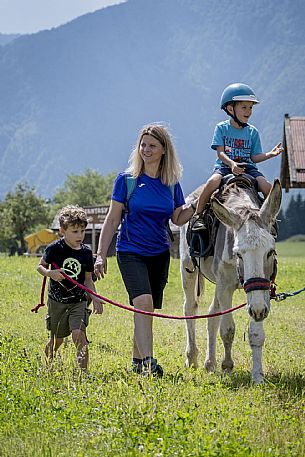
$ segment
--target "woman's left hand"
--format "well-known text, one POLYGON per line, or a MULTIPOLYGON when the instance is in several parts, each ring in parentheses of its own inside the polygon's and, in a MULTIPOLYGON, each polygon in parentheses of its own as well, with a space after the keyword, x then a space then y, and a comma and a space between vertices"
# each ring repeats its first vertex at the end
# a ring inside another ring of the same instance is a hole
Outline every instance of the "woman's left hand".
POLYGON ((103 312, 103 304, 104 302, 100 299, 96 297, 95 297, 92 299, 93 303, 93 312, 97 314, 102 314, 103 312))
POLYGON ((107 274, 107 258, 105 258, 105 259, 100 256, 98 256, 95 263, 94 268, 94 272, 98 280, 99 280, 102 278, 104 278, 104 275, 107 274))

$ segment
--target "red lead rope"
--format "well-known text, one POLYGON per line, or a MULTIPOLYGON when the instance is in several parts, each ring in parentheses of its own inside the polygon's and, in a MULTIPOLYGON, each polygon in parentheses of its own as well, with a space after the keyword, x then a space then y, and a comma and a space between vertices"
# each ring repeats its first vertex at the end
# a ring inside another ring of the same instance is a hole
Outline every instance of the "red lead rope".
POLYGON ((31 312, 33 312, 37 313, 40 307, 46 306, 45 305, 44 300, 44 296, 46 284, 47 277, 44 276, 43 279, 42 283, 41 292, 40 303, 35 306, 35 307, 31 309, 31 312))
MULTIPOLYGON (((68 280, 79 287, 84 290, 91 295, 95 296, 98 298, 115 306, 132 312, 146 315, 156 317, 179 320, 208 318, 220 316, 228 314, 245 306, 247 304, 245 303, 237 306, 223 311, 211 314, 198 315, 186 316, 180 316, 168 315, 136 309, 113 301, 112 300, 100 295, 74 280, 68 276, 65 272, 61 271, 61 274, 68 280)), ((46 282, 46 277, 44 277, 43 280, 41 292, 41 303, 36 306, 30 311, 37 313, 40 307, 44 306, 44 300, 43 300, 46 282)), ((61 269, 54 263, 51 265, 56 269, 61 269)))

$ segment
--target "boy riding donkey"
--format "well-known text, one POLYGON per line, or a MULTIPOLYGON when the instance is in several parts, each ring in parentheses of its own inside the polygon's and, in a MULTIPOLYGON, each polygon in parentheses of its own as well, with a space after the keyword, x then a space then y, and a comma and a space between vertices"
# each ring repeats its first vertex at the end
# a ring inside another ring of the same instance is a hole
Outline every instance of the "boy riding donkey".
POLYGON ((197 218, 193 225, 192 230, 194 232, 200 231, 206 229, 203 217, 203 213, 208 202, 212 194, 219 188, 222 178, 230 174, 241 175, 245 173, 251 176, 256 180, 258 189, 266 198, 271 189, 271 185, 257 168, 256 164, 277 156, 283 152, 280 142, 271 151, 263 153, 258 130, 253 125, 247 124, 252 114, 253 106, 259 102, 254 92, 248 85, 241 83, 234 83, 226 87, 223 92, 220 103, 221 107, 230 117, 228 120, 221 122, 216 125, 211 147, 217 151, 217 158, 212 176, 208 180, 204 186, 197 203, 195 214, 197 218))

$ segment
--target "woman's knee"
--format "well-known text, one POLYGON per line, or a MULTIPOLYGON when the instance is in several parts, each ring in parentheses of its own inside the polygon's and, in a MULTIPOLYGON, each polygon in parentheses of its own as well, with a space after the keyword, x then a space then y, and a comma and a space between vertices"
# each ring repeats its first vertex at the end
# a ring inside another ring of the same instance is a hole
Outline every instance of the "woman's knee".
POLYGON ((148 294, 143 294, 139 296, 138 296, 133 299, 133 304, 135 308, 140 309, 146 311, 152 311, 153 309, 153 302, 152 295, 148 294))

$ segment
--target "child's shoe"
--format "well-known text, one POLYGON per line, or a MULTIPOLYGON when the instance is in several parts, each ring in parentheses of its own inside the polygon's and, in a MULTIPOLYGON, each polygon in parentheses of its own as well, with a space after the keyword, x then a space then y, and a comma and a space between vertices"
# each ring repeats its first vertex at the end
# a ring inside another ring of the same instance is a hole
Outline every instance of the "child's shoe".
POLYGON ((197 219, 194 223, 192 227, 192 231, 196 232, 207 229, 206 228, 206 226, 204 222, 203 214, 200 214, 197 219))

